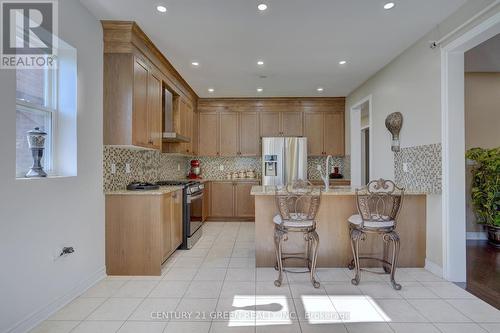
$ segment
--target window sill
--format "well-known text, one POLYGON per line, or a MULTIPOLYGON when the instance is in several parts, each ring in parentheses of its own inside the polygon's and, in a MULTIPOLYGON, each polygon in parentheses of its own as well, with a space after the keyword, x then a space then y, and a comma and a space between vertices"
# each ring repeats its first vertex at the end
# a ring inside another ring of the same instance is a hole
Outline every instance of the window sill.
POLYGON ((32 181, 52 179, 57 179, 72 178, 77 176, 75 175, 49 175, 46 177, 34 177, 30 178, 24 177, 16 177, 16 181, 32 181))

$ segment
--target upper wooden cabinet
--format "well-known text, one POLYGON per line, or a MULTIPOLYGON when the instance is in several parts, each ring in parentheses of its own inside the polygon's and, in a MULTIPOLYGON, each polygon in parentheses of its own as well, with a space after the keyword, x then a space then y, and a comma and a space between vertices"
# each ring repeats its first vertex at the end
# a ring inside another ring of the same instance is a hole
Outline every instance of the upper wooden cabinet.
POLYGON ((131 145, 160 150, 164 152, 177 152, 191 155, 197 144, 193 144, 193 138, 196 138, 195 113, 197 95, 139 27, 134 22, 118 21, 103 21, 104 55, 104 145, 131 145), (163 89, 167 89, 174 95, 174 130, 191 139, 191 143, 167 143, 162 141, 162 135, 165 116, 163 112, 163 89))
POLYGON ((239 114, 239 155, 244 156, 258 156, 260 153, 260 148, 259 123, 259 114, 256 112, 243 112, 239 114))
POLYGON ((239 123, 238 119, 239 115, 233 112, 221 112, 219 115, 219 154, 222 156, 234 156, 239 155, 239 123))
POLYGON ((262 112, 261 117, 261 137, 293 136, 303 136, 303 125, 302 112, 288 111, 283 111, 281 112, 262 112))
POLYGON ((308 155, 313 156, 329 155, 338 156, 343 156, 345 152, 344 147, 344 112, 312 112, 304 114, 305 135, 308 139, 308 155))
POLYGON ((199 112, 198 119, 199 132, 198 143, 198 147, 199 155, 204 156, 258 156, 260 151, 259 122, 259 114, 256 112, 229 112, 224 111, 220 112, 199 112))

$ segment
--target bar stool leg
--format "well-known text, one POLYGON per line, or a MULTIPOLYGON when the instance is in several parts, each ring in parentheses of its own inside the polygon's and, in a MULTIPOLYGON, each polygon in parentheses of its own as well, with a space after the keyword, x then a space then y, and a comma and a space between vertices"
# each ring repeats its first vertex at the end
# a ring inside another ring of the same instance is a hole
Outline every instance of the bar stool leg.
POLYGON ((274 281, 274 285, 279 288, 282 284, 283 276, 283 269, 282 250, 282 246, 283 238, 285 234, 282 230, 276 229, 275 230, 274 238, 275 244, 275 248, 277 263, 279 273, 278 278, 278 279, 274 281))
POLYGON ((365 237, 363 233, 360 231, 352 228, 351 233, 351 248, 352 248, 355 272, 355 277, 350 281, 354 285, 358 285, 360 281, 360 274, 359 253, 359 241, 365 237))
POLYGON ((395 274, 399 255, 400 247, 400 239, 398 234, 394 231, 390 233, 385 235, 384 238, 388 238, 393 244, 392 262, 391 265, 391 273, 390 277, 392 286, 396 290, 401 290, 401 287, 402 288, 400 284, 396 283, 395 278, 395 274))
MULTIPOLYGON (((383 260, 387 262, 389 262, 389 242, 384 241, 383 252, 383 260)), ((391 272, 391 266, 384 262, 383 265, 384 272, 388 274, 391 272)))
POLYGON ((320 283, 315 279, 316 275, 316 271, 317 259, 319 244, 319 237, 316 231, 314 230, 310 233, 310 237, 312 240, 312 259, 310 275, 311 281, 313 285, 314 288, 318 288, 320 287, 320 283))

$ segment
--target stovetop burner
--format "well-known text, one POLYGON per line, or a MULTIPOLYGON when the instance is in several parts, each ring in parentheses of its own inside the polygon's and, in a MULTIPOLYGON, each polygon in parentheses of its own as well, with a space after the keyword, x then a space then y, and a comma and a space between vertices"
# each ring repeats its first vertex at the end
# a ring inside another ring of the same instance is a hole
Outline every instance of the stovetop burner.
POLYGON ((159 189, 159 185, 146 182, 132 182, 134 183, 130 183, 127 187, 127 190, 133 191, 144 190, 155 190, 159 189))

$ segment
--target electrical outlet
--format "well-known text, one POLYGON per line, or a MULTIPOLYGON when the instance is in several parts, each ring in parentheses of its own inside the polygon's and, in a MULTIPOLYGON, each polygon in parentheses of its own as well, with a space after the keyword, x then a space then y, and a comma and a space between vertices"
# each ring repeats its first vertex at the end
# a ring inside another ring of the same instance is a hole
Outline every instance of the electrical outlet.
POLYGON ((225 165, 221 164, 219 166, 219 171, 224 171, 224 166, 225 165))
POLYGON ((403 172, 407 173, 409 169, 408 167, 408 163, 406 162, 404 162, 403 165, 403 172))
POLYGON ((180 171, 181 169, 180 163, 178 163, 177 166, 177 171, 180 171))
POLYGON ((320 164, 316 164, 318 165, 316 167, 317 171, 322 171, 322 168, 320 164))
POLYGON ((113 163, 111 165, 111 174, 116 174, 116 165, 117 164, 113 163))
POLYGON ((125 166, 125 172, 127 173, 131 173, 131 165, 128 163, 126 163, 125 166))

